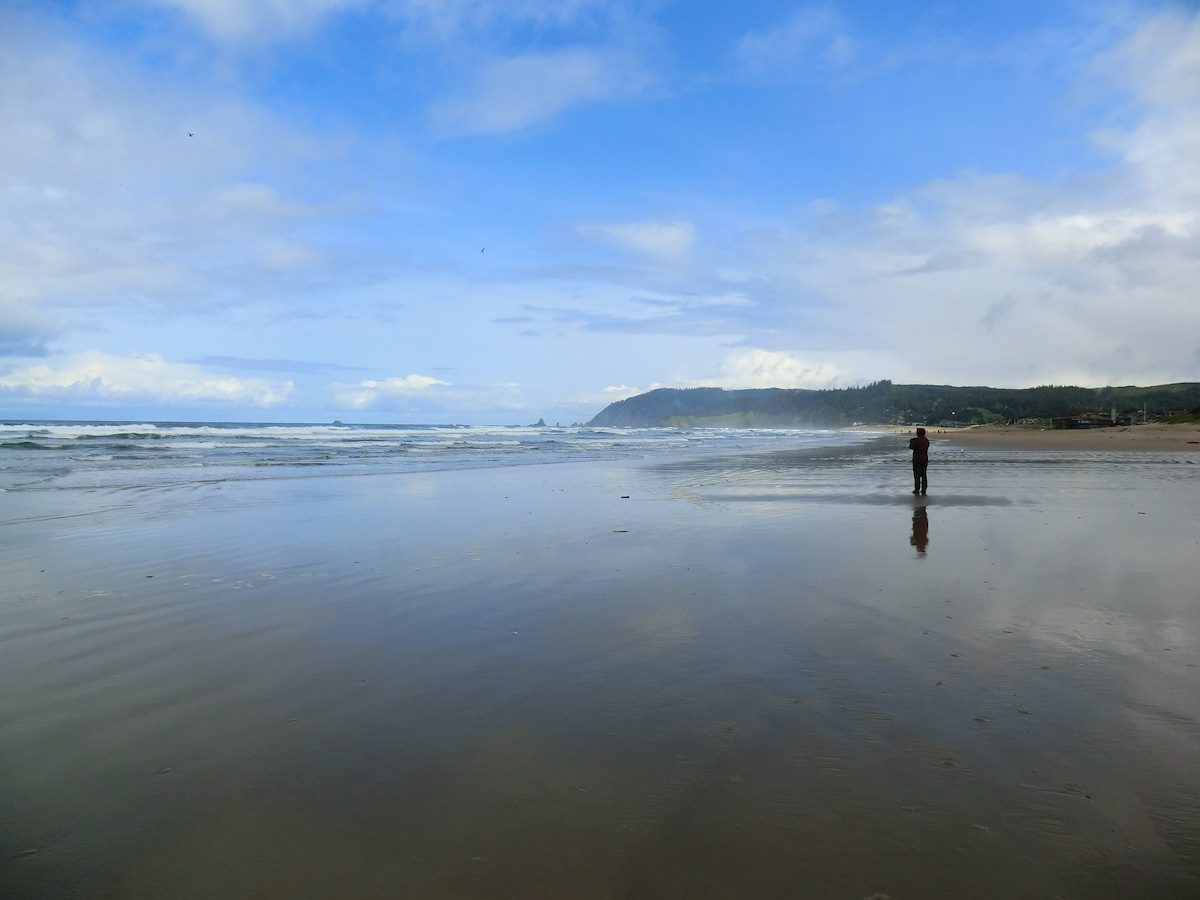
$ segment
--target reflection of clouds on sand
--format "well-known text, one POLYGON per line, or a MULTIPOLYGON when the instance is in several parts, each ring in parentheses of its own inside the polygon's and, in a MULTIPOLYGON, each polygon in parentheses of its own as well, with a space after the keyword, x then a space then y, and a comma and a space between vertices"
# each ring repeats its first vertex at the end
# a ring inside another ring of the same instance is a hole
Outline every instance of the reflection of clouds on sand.
POLYGON ((700 626, 696 612, 688 603, 689 583, 682 580, 676 582, 668 576, 643 585, 644 589, 656 595, 653 602, 628 602, 609 597, 607 603, 618 603, 621 608, 620 616, 611 616, 611 608, 599 619, 595 614, 601 610, 560 611, 546 625, 545 639, 560 647, 569 648, 583 666, 610 665, 614 649, 624 665, 652 661, 665 653, 682 652, 701 641, 700 626))
POLYGON ((438 492, 438 479, 430 475, 413 473, 402 480, 403 488, 409 495, 419 497, 432 497, 438 492))
POLYGON ((1155 508, 1155 516, 1139 515, 1119 493, 1094 489, 1060 493, 1041 509, 1022 509, 1015 521, 982 522, 982 527, 953 535, 959 560, 980 573, 991 599, 976 610, 981 619, 1001 626, 1017 621, 1063 651, 1086 652, 1097 650, 1135 654, 1169 645, 1180 633, 1178 623, 1191 620, 1195 594, 1192 577, 1179 562, 1195 555, 1195 541, 1184 525, 1192 515, 1184 498, 1170 490, 1153 491, 1156 497, 1147 496, 1148 486, 1143 480, 1137 503, 1155 508), (978 547, 967 546, 973 537, 978 547))
POLYGON ((657 605, 633 614, 629 621, 630 635, 640 646, 652 652, 660 652, 675 649, 681 646, 694 643, 698 637, 697 625, 692 614, 685 604, 677 602, 669 605, 657 605))

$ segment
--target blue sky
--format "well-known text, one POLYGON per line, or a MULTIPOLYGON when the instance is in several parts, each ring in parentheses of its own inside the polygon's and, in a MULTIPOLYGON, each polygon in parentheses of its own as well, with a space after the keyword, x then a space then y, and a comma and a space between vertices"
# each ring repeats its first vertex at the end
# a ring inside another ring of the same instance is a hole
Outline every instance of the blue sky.
POLYGON ((1143 384, 1200 379, 1200 12, 1195 4, 979 2, 969 4, 484 0, 96 0, 76 3, 6 1, 0 16, 0 417, 506 423, 583 421, 613 400, 658 386, 839 387, 880 380, 1001 386, 1143 384))

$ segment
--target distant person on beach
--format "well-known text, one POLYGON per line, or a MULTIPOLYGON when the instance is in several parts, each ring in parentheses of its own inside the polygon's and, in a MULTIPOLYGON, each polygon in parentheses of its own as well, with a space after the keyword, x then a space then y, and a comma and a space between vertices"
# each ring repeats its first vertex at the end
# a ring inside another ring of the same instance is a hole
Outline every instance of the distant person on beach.
POLYGON ((914 480, 914 495, 925 495, 928 487, 927 474, 929 441, 926 436, 926 430, 922 428, 917 428, 915 437, 909 440, 909 449, 913 451, 912 461, 914 480))

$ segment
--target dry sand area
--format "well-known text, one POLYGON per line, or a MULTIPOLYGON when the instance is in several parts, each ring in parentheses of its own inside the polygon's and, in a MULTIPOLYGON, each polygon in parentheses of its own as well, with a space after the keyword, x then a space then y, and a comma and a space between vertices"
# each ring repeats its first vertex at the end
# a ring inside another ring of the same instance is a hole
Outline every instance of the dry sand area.
POLYGON ((934 440, 946 440, 956 444, 984 448, 1137 451, 1171 452, 1176 451, 1200 451, 1200 422, 1175 425, 1154 424, 1133 426, 1119 426, 1095 429, 1055 429, 1032 427, 1000 426, 978 426, 959 429, 929 429, 934 440))

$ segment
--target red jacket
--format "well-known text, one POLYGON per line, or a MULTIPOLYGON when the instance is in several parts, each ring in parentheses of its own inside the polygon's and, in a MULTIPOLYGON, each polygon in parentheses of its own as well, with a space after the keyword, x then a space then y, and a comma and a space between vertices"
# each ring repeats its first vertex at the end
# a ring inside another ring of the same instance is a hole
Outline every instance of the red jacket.
POLYGON ((918 436, 910 439, 908 447, 913 451, 913 462, 928 462, 928 450, 930 443, 927 437, 923 436, 918 436))

